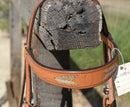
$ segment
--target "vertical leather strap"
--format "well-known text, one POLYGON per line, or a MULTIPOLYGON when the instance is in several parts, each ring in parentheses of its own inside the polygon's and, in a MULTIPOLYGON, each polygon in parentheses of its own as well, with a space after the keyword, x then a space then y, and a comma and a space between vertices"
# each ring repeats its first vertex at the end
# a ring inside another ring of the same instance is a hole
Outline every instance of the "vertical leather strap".
MULTIPOLYGON (((30 67, 26 61, 26 96, 25 100, 28 102, 31 102, 32 92, 31 78, 31 71, 30 67)), ((25 103, 25 107, 29 107, 29 104, 25 103)))
MULTIPOLYGON (((110 61, 111 59, 111 51, 109 47, 103 42, 103 46, 104 58, 104 62, 106 63, 110 61)), ((112 78, 110 78, 109 83, 108 83, 110 88, 112 89, 110 91, 112 92, 110 92, 108 97, 109 97, 110 100, 115 100, 115 96, 113 96, 114 94, 114 87, 112 85, 112 78), (111 80, 111 81, 110 82, 110 80, 111 80)), ((103 32, 105 36, 109 35, 109 34, 106 22, 104 15, 102 16, 103 18, 103 24, 102 29, 103 27, 102 32, 103 32)), ((103 100, 104 103, 105 102, 106 98, 103 98, 103 100)), ((116 107, 116 100, 114 103, 115 107, 116 107)), ((105 107, 105 105, 103 102, 103 105, 103 107, 105 107)))
MULTIPOLYGON (((34 9, 30 20, 28 32, 27 43, 27 49, 29 49, 30 51, 31 47, 31 43, 33 28, 34 24, 36 15, 39 7, 42 5, 45 0, 39 0, 34 9)), ((27 102, 31 102, 32 87, 31 84, 31 71, 30 67, 26 61, 26 70, 27 68, 26 73, 26 100, 27 102)), ((29 103, 28 105, 26 102, 25 107, 29 107, 29 103)))
POLYGON ((23 100, 24 92, 25 85, 26 75, 26 60, 24 63, 24 71, 23 78, 21 91, 19 99, 19 103, 18 107, 22 107, 23 100))
MULTIPOLYGON (((24 94, 25 82, 26 80, 26 97, 25 101, 27 102, 31 102, 31 99, 32 95, 31 97, 32 91, 32 90, 31 86, 32 88, 31 83, 31 71, 30 67, 26 61, 25 62, 25 67, 24 65, 25 69, 24 67, 24 72, 22 84, 21 94, 19 100, 19 106, 17 107, 22 107, 23 99, 24 94)), ((25 103, 25 107, 29 107, 29 104, 27 103, 25 103)))
POLYGON ((39 0, 34 9, 30 20, 28 32, 27 43, 27 49, 31 49, 31 42, 33 29, 34 24, 36 15, 37 12, 39 7, 46 1, 44 0, 39 0))
MULTIPOLYGON (((30 103, 31 101, 32 88, 31 83, 31 71, 30 67, 26 61, 25 62, 25 68, 23 77, 22 86, 21 92, 19 100, 19 107, 22 107, 23 99, 25 84, 25 80, 26 82, 26 102, 30 102, 28 103, 32 104, 30 103)), ((37 12, 39 7, 46 1, 44 0, 39 0, 36 5, 32 13, 32 15, 30 20, 28 32, 27 41, 27 49, 31 50, 29 49, 31 49, 31 45, 32 33, 35 19, 36 15, 37 12)), ((25 105, 25 107, 29 107, 29 104, 27 103, 25 105)))

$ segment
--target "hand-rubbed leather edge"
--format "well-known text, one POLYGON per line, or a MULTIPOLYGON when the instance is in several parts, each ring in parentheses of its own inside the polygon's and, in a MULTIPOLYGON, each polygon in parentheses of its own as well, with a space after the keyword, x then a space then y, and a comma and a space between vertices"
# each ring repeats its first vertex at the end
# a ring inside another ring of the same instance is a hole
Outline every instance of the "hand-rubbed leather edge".
MULTIPOLYGON (((106 64, 99 67, 85 70, 78 71, 64 70, 57 69, 48 67, 44 65, 41 64, 35 60, 31 52, 26 48, 25 47, 25 51, 24 55, 27 62, 33 70, 38 77, 43 80, 51 84, 62 87, 76 89, 81 89, 94 87, 103 83, 107 81, 116 71, 118 67, 118 54, 116 50, 115 53, 115 54, 111 61, 107 63, 106 64), (58 78, 59 77, 61 78, 58 78), (73 77, 75 78, 72 78, 73 77), (70 79, 71 78, 73 79, 70 79)), ((116 45, 110 35, 107 37, 102 34, 102 39, 111 49, 116 48, 116 45)))

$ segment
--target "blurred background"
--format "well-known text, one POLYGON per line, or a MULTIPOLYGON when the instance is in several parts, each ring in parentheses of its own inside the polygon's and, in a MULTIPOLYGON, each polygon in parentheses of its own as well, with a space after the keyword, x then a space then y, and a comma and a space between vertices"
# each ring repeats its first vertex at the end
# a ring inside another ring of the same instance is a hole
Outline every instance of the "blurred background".
MULTIPOLYGON (((108 27, 110 33, 111 31, 112 36, 117 44, 118 47, 122 53, 124 57, 125 63, 130 62, 130 0, 99 0, 100 3, 102 7, 106 20, 108 27)), ((7 97, 6 92, 6 87, 5 82, 10 79, 10 45, 9 26, 9 0, 0 0, 0 107, 8 107, 7 97)), ((102 65, 104 60, 103 59, 102 49, 102 45, 98 47, 98 48, 86 50, 82 49, 78 50, 72 50, 71 53, 71 67, 74 69, 83 69, 95 67, 102 65)), ((74 107, 92 107, 95 105, 91 104, 91 97, 90 99, 85 97, 84 94, 86 94, 86 92, 77 90, 73 90, 74 107)), ((119 97, 116 95, 117 104, 118 106, 116 107, 130 107, 130 92, 126 94, 119 97)), ((95 92, 93 95, 97 99, 96 93, 97 94, 98 93, 102 98, 102 86, 99 86, 94 88, 95 92)), ((22 34, 22 44, 23 44, 25 40, 25 36, 26 32, 22 34)), ((26 25, 22 20, 22 26, 23 32, 26 25)), ((121 58, 119 58, 120 64, 122 64, 121 58)), ((89 93, 87 96, 89 97, 89 93)), ((97 107, 99 106, 94 106, 97 107)))

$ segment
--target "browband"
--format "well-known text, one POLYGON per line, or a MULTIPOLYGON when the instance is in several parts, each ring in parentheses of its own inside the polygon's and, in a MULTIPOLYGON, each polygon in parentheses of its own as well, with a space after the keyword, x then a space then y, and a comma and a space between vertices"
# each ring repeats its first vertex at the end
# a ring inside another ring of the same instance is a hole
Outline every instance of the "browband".
MULTIPOLYGON (((94 87, 99 85, 105 82, 114 74, 118 67, 118 53, 119 52, 115 51, 115 54, 111 61, 110 61, 104 65, 100 66, 96 68, 89 69, 77 71, 65 70, 57 69, 48 67, 37 62, 33 56, 32 52, 25 47, 24 56, 26 60, 26 61, 38 77, 43 80, 47 82, 48 83, 58 86, 67 88, 76 89, 81 89, 94 87)), ((111 50, 117 47, 110 35, 110 33, 107 38, 106 36, 102 34, 102 39, 105 43, 111 50)))

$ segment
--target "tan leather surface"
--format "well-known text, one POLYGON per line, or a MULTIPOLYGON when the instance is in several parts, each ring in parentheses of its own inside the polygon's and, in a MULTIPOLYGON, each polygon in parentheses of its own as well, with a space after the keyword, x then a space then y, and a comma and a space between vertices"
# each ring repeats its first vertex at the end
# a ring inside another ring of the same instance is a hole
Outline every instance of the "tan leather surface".
MULTIPOLYGON (((31 73, 30 66, 29 66, 27 61, 25 62, 26 64, 26 84, 27 82, 26 87, 26 99, 25 100, 29 102, 31 101, 32 90, 31 89, 32 85, 31 87, 31 73)), ((28 107, 28 104, 25 104, 25 107, 28 107)))
POLYGON ((37 11, 38 11, 38 8, 47 0, 39 0, 34 8, 34 9, 32 13, 31 19, 30 20, 28 32, 27 41, 27 49, 31 49, 31 45, 32 33, 35 19, 37 11))
MULTIPOLYGON (((31 51, 27 50, 27 48, 26 47, 24 55, 27 62, 33 70, 38 77, 47 82, 54 85, 67 88, 77 89, 81 89, 94 87, 101 84, 105 82, 114 74, 118 67, 118 56, 114 57, 111 62, 106 63, 105 65, 100 67, 91 69, 89 70, 77 71, 59 70, 49 68, 41 65, 36 61, 35 60, 31 54, 31 51)), ((113 48, 114 48, 113 43, 106 37, 104 35, 102 39, 107 43, 108 47, 113 48)))

